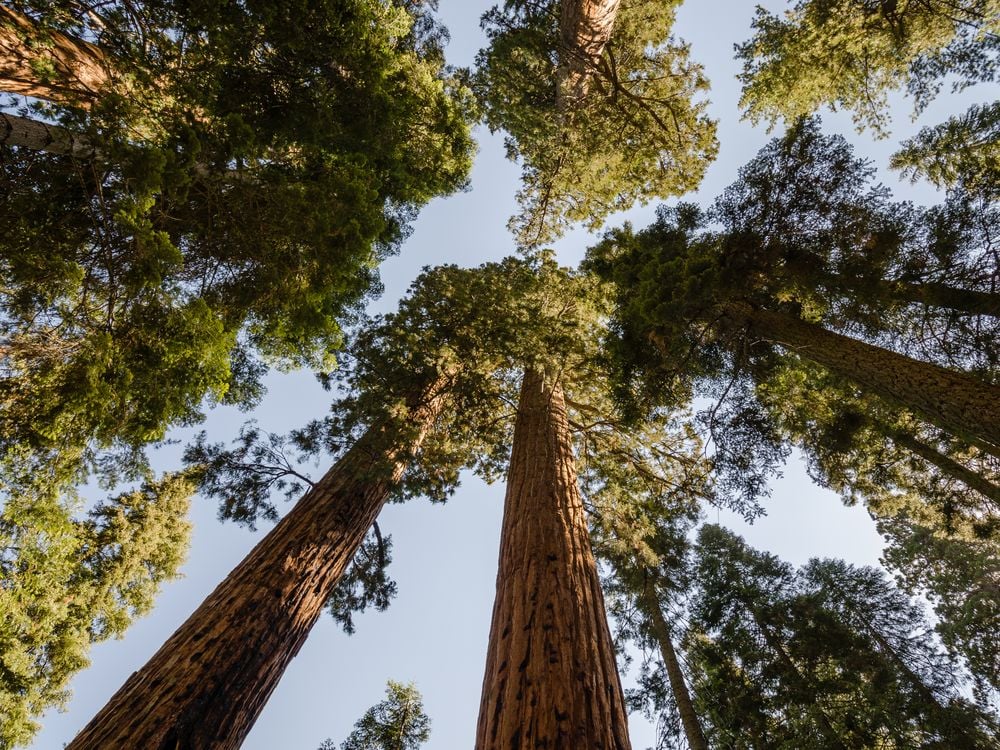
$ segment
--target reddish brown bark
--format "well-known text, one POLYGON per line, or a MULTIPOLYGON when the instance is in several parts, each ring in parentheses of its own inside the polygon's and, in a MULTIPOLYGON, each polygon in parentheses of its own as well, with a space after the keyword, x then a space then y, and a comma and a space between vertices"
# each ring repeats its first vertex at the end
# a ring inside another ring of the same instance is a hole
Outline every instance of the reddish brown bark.
POLYGON ((1000 388, 963 373, 911 358, 826 329, 788 314, 754 308, 744 303, 731 303, 723 310, 726 316, 740 326, 748 326, 751 331, 829 369, 836 374, 905 409, 954 435, 973 440, 978 439, 1000 447, 1000 388))
POLYGON ((58 31, 39 28, 34 20, 8 7, 0 6, 0 91, 34 97, 62 104, 85 107, 93 103, 100 92, 110 84, 112 73, 107 56, 98 46, 58 31))
POLYGON ((507 486, 496 593, 476 741, 476 750, 506 750, 540 748, 551 750, 629 750, 627 716, 615 656, 576 476, 562 387, 529 370, 523 380, 507 486))
POLYGON ((570 110, 585 98, 589 90, 590 80, 611 37, 621 0, 562 0, 560 20, 560 63, 558 77, 557 109, 562 112, 570 110))
POLYGON ((420 444, 441 408, 446 395, 445 383, 439 382, 412 401, 405 423, 368 431, 298 503, 215 590, 139 672, 134 673, 69 746, 69 750, 103 750, 131 748, 146 750, 231 750, 239 748, 288 665, 306 639, 335 586, 380 511, 394 484, 399 482, 414 447, 420 444))

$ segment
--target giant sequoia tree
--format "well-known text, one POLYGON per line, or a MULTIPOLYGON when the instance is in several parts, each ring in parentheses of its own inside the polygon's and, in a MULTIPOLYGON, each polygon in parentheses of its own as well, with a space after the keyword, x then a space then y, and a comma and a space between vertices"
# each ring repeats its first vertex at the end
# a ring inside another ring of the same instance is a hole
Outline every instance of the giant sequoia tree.
POLYGON ((342 342, 341 323, 377 285, 376 265, 405 236, 410 219, 423 202, 463 185, 470 163, 469 96, 443 65, 443 33, 424 4, 375 0, 323 0, 315 2, 216 6, 181 3, 18 3, 5 8, 0 21, 0 89, 47 100, 31 107, 86 141, 86 159, 0 145, 0 272, 4 291, 0 303, 0 387, 5 405, 0 431, 2 455, 16 460, 21 451, 58 454, 75 470, 84 450, 120 442, 135 445, 161 438, 167 426, 196 420, 204 398, 248 404, 258 395, 261 362, 328 370, 342 342))
POLYGON ((670 37, 676 3, 650 0, 551 0, 539 3, 510 0, 483 16, 490 46, 479 54, 476 82, 490 128, 506 131, 508 154, 523 161, 522 212, 511 223, 520 243, 533 245, 548 241, 576 222, 596 228, 609 213, 630 207, 635 201, 681 194, 696 187, 717 149, 714 124, 704 113, 704 103, 695 99, 708 86, 699 66, 688 59, 688 48, 670 37))
POLYGON ((889 202, 883 189, 870 186, 867 167, 853 159, 842 140, 821 137, 814 124, 805 122, 764 150, 706 216, 692 206, 661 212, 659 222, 638 234, 628 228, 612 233, 591 252, 591 265, 620 284, 617 336, 623 378, 628 385, 659 391, 677 381, 722 383, 718 390, 749 405, 734 412, 758 439, 775 437, 775 421, 755 416, 753 384, 764 382, 781 362, 799 359, 821 366, 839 380, 967 444, 995 454, 1000 436, 1000 414, 996 410, 996 319, 992 288, 997 272, 980 221, 996 214, 990 202, 964 201, 958 193, 945 207, 925 210, 889 202), (707 231, 708 219, 719 221, 722 231, 707 231))

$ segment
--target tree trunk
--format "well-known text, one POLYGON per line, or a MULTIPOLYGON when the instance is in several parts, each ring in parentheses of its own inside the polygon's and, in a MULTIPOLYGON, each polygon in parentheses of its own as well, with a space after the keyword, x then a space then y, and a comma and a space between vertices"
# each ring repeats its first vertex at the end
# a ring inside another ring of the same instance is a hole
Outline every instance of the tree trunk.
POLYGON ((912 435, 901 430, 897 430, 889 433, 890 438, 899 446, 913 453, 934 466, 943 473, 961 482, 971 489, 1000 505, 1000 487, 964 465, 923 442, 912 435))
POLYGON ((43 29, 32 19, 6 6, 0 6, 0 92, 29 96, 61 104, 85 108, 90 106, 112 80, 108 57, 98 46, 55 30, 43 29))
POLYGON ((724 314, 739 325, 748 325, 751 331, 829 369, 836 374, 909 411, 948 432, 966 439, 980 439, 1000 447, 1000 388, 981 381, 967 374, 910 358, 826 329, 788 314, 753 308, 749 304, 736 302, 725 305, 724 314))
POLYGON ((67 155, 79 159, 90 159, 98 155, 96 149, 87 138, 64 128, 27 118, 0 113, 0 146, 13 146, 60 155, 67 155))
POLYGON ((640 598, 640 605, 651 627, 652 632, 658 644, 688 744, 691 750, 710 750, 694 707, 672 641, 670 628, 664 617, 653 585, 647 585, 640 598))
POLYGON ((446 397, 447 385, 443 378, 408 402, 411 409, 403 422, 369 430, 298 503, 228 576, 139 672, 134 673, 69 746, 69 750, 103 750, 131 748, 148 750, 234 750, 240 747, 284 671, 305 640, 338 581, 382 507, 393 486, 400 480, 410 456, 429 430, 446 397))
POLYGON ((1000 317, 1000 294, 954 287, 940 282, 912 282, 882 279, 873 280, 862 277, 853 277, 834 274, 830 274, 825 277, 827 284, 834 288, 856 293, 873 293, 880 298, 891 301, 921 304, 926 306, 950 310, 962 314, 973 316, 983 315, 1000 317))
POLYGON ((560 40, 557 103, 557 111, 568 112, 585 99, 589 90, 590 79, 612 34, 621 0, 562 0, 560 18, 560 40))
POLYGON ((629 750, 626 709, 576 475, 562 387, 546 381, 539 372, 527 370, 522 386, 506 492, 496 592, 476 740, 476 750, 503 750, 545 748, 549 750, 629 750))

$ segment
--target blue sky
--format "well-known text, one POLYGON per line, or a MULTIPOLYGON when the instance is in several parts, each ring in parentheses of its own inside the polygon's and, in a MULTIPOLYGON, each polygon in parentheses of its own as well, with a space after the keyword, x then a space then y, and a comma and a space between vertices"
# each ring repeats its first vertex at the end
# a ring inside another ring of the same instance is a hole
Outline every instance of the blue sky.
MULTIPOLYGON (((385 509, 379 523, 394 539, 393 575, 399 584, 399 595, 387 612, 362 615, 356 636, 347 637, 324 615, 286 673, 245 744, 246 750, 313 750, 328 736, 340 742, 367 707, 381 699, 386 680, 416 681, 433 722, 429 750, 471 747, 474 738, 495 580, 503 486, 489 487, 470 477, 447 506, 433 506, 420 499, 385 509)), ((191 516, 196 528, 184 578, 165 587, 153 613, 139 621, 123 639, 94 647, 91 667, 75 678, 66 713, 50 712, 32 747, 45 750, 62 747, 102 706, 133 670, 137 670, 269 528, 254 533, 216 520, 213 502, 197 497, 191 516)), ((434 202, 423 212, 401 254, 383 265, 384 296, 372 306, 377 310, 392 309, 422 266, 449 262, 470 266, 509 255, 514 249, 505 225, 514 208, 519 168, 504 159, 501 137, 479 130, 480 149, 469 192, 434 202)), ((800 462, 794 459, 774 484, 767 515, 750 527, 724 511, 717 518, 747 537, 750 543, 799 564, 814 556, 838 556, 857 563, 876 563, 881 543, 863 509, 843 507, 837 497, 812 485, 800 462)), ((733 45, 747 38, 754 3, 731 0, 696 0, 681 7, 676 33, 692 44, 692 57, 703 64, 712 84, 710 113, 719 120, 720 155, 708 172, 701 191, 684 199, 706 203, 735 178, 736 172, 771 136, 740 120, 733 45)), ((995 90, 972 89, 961 97, 942 96, 914 124, 909 101, 893 99, 894 137, 880 143, 856 134, 846 115, 824 115, 825 130, 845 135, 882 170, 896 142, 924 124, 937 122, 971 102, 998 98, 995 90)), ((270 377, 268 397, 253 415, 265 429, 280 433, 324 414, 330 398, 307 373, 270 377)), ((478 18, 492 4, 487 0, 440 0, 440 12, 453 37, 448 52, 452 64, 469 65, 483 41, 478 18)), ((212 440, 228 440, 247 416, 225 408, 215 411, 203 426, 212 440)), ((575 231, 555 245, 562 263, 576 264, 593 238, 575 231)), ((883 171, 882 178, 900 196, 927 203, 938 199, 929 188, 901 183, 896 175, 883 171)), ((633 718, 633 745, 638 750, 652 744, 654 730, 640 718, 633 718)), ((641 226, 651 221, 653 205, 612 218, 611 225, 628 219, 641 226)), ((180 448, 165 449, 157 459, 160 468, 175 467, 180 448)), ((772 0, 761 4, 775 11, 785 4, 772 0)), ((179 430, 175 436, 183 441, 193 433, 179 430)))

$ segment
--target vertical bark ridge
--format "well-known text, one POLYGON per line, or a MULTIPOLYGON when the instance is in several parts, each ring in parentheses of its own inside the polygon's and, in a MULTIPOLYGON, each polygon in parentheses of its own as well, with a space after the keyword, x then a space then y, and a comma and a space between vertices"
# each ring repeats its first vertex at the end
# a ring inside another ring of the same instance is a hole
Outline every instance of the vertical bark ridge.
POLYGON ((956 436, 973 440, 979 439, 1000 447, 1000 388, 963 373, 911 358, 843 335, 785 313, 756 309, 745 303, 729 303, 724 313, 758 334, 828 368, 833 372, 906 409, 956 436))
POLYGON ((528 369, 523 381, 507 484, 496 593, 476 740, 476 750, 509 750, 537 748, 552 750, 629 750, 626 709, 576 475, 562 387, 547 382, 540 373, 528 369))
POLYGON ((400 480, 412 451, 423 439, 443 405, 447 389, 442 379, 410 402, 411 409, 401 432, 392 427, 372 427, 324 476, 226 578, 139 672, 133 674, 98 714, 68 746, 69 750, 108 750, 112 748, 152 750, 231 750, 239 748, 286 668, 304 642, 334 588, 394 486, 400 480))
POLYGON ((39 98, 57 103, 81 107, 88 107, 111 82, 111 71, 107 55, 96 45, 55 30, 40 29, 34 20, 10 8, 0 6, 0 91, 39 98), (46 75, 39 74, 43 70, 51 71, 46 75))

